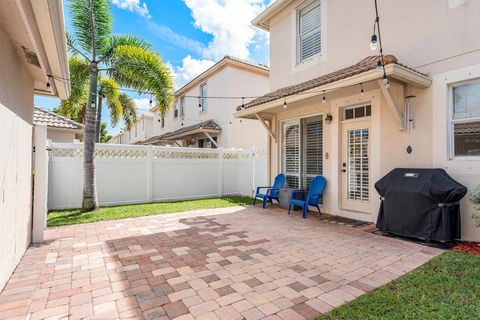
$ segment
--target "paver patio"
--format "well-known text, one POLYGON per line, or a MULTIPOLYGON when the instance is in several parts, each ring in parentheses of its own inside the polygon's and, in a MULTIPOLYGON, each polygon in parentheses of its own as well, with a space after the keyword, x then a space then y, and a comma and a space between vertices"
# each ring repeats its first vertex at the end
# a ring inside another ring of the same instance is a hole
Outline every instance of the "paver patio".
POLYGON ((288 217, 286 211, 276 208, 263 210, 257 207, 232 207, 77 225, 48 229, 45 244, 30 247, 0 296, 0 319, 110 319, 289 319, 311 319, 390 281, 423 264, 442 251, 405 241, 379 236, 356 229, 321 221, 311 215, 304 221, 297 212, 288 217))

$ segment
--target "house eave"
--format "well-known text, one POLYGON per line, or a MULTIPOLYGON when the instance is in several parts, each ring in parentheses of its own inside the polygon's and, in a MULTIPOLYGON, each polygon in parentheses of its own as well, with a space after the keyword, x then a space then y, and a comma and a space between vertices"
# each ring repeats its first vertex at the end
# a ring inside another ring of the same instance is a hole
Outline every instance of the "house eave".
MULTIPOLYGON (((319 96, 324 91, 334 91, 346 87, 379 79, 381 79, 383 75, 383 71, 374 69, 350 77, 307 90, 299 94, 288 96, 289 103, 303 100, 312 97, 319 96)), ((431 85, 432 79, 424 75, 410 69, 397 64, 390 64, 385 66, 386 75, 392 78, 419 88, 427 88, 431 85)), ((271 109, 281 106, 286 98, 280 96, 278 99, 259 105, 235 112, 233 115, 237 118, 244 118, 255 119, 257 114, 267 112, 271 109)))
POLYGON ((292 0, 278 0, 276 1, 275 1, 270 5, 256 17, 251 21, 252 24, 257 27, 265 31, 269 32, 270 30, 270 25, 269 20, 275 15, 289 4, 292 0))

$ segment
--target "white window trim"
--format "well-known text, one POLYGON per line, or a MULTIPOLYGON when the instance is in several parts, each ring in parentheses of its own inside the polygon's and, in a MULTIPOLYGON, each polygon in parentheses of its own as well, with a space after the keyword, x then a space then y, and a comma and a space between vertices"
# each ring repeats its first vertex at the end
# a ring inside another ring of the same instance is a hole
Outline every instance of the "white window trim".
POLYGON ((306 1, 300 5, 292 12, 291 17, 292 28, 291 29, 292 32, 291 37, 292 44, 291 48, 292 60, 292 73, 296 73, 310 68, 314 65, 321 62, 325 61, 327 57, 327 1, 323 0, 309 0, 311 1, 306 1), (319 1, 321 8, 321 51, 315 55, 304 60, 305 61, 300 61, 299 56, 299 43, 298 39, 299 27, 299 11, 316 1, 319 1))
POLYGON ((459 123, 466 123, 471 122, 480 121, 480 116, 478 116, 466 119, 453 119, 453 88, 471 83, 480 82, 480 79, 476 78, 454 83, 450 83, 448 86, 447 112, 447 135, 448 159, 451 160, 474 161, 480 161, 480 156, 455 156, 454 143, 454 124, 459 123))

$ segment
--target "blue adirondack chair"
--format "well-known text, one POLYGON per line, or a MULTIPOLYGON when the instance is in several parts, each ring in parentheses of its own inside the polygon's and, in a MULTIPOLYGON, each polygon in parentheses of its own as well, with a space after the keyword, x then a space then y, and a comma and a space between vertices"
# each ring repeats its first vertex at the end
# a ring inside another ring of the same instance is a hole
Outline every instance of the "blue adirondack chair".
POLYGON ((256 201, 257 197, 263 200, 263 208, 267 207, 266 206, 266 203, 269 202, 273 204, 273 199, 277 200, 278 203, 278 194, 280 189, 284 186, 286 179, 286 178, 284 174, 278 174, 275 179, 273 186, 271 186, 257 187, 253 205, 255 206, 256 201), (262 193, 260 191, 261 189, 265 189, 267 190, 262 193))
POLYGON ((291 192, 290 203, 288 214, 290 214, 291 206, 298 206, 303 208, 303 218, 306 218, 308 210, 309 205, 316 207, 320 214, 319 200, 323 198, 323 192, 326 186, 326 179, 322 176, 317 176, 312 179, 310 184, 310 188, 307 193, 307 190, 295 190, 291 192), (305 200, 294 199, 295 194, 306 194, 305 200))

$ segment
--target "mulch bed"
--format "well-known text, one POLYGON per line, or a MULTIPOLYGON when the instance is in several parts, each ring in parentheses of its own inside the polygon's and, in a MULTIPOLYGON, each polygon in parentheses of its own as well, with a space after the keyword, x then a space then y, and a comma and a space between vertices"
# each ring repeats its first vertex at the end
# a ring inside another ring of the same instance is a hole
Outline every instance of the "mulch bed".
POLYGON ((458 242, 454 247, 453 249, 454 251, 463 252, 471 254, 480 255, 480 244, 475 242, 458 242))

